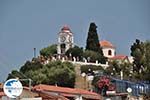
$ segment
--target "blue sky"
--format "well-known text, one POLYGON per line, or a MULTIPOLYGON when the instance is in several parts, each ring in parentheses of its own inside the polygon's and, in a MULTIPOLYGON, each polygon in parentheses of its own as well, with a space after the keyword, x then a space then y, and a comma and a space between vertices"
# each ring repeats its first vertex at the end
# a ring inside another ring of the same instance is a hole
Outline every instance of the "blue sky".
POLYGON ((90 22, 95 22, 98 27, 97 29, 100 40, 107 40, 111 42, 116 46, 117 50, 117 54, 121 54, 130 55, 130 47, 137 37, 138 38, 144 41, 150 39, 150 7, 150 0, 0 0, 0 81, 4 80, 9 72, 13 69, 18 69, 28 60, 32 59, 33 55, 33 48, 37 48, 37 53, 42 48, 52 44, 57 43, 58 32, 59 32, 63 25, 68 25, 71 29, 74 34, 75 42, 78 46, 85 47, 87 35, 88 30, 90 22))

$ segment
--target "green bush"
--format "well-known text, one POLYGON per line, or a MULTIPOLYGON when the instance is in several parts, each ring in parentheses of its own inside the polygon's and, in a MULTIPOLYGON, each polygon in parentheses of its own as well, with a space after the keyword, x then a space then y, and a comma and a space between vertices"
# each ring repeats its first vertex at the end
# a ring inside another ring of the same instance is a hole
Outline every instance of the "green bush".
POLYGON ((52 45, 51 45, 40 50, 40 55, 47 57, 51 56, 57 53, 57 46, 58 45, 54 44, 52 45))
POLYGON ((83 72, 87 74, 89 69, 91 69, 93 71, 104 71, 104 69, 100 66, 88 65, 82 65, 81 68, 81 73, 83 73, 83 72))
MULTIPOLYGON (((19 72, 17 71, 12 71, 9 75, 7 79, 13 78, 17 77, 21 79, 28 78, 32 79, 32 85, 43 84, 48 84, 53 85, 57 84, 58 86, 67 87, 74 87, 75 81, 75 72, 73 64, 68 62, 55 61, 48 63, 50 64, 44 65, 43 65, 38 62, 32 62, 28 61, 21 67, 19 72), (25 76, 27 77, 24 77, 25 76)), ((23 81, 23 85, 28 85, 28 83, 24 82, 23 81)))

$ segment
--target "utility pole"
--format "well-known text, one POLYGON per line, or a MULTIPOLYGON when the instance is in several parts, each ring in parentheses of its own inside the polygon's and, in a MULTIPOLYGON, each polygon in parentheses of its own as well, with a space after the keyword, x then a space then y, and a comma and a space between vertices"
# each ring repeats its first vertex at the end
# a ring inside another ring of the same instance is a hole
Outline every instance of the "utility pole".
POLYGON ((34 49, 34 58, 36 58, 36 48, 32 48, 34 49))

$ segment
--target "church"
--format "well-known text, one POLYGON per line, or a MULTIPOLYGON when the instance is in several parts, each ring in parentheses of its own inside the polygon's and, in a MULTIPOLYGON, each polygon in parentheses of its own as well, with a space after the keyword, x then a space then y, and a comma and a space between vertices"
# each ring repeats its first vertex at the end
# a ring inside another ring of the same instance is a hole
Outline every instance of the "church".
POLYGON ((109 61, 114 61, 115 60, 119 62, 119 63, 124 62, 130 62, 130 60, 128 56, 122 54, 120 55, 116 55, 116 48, 111 42, 104 40, 103 40, 99 42, 101 47, 102 47, 102 49, 104 56, 108 58, 109 61))
MULTIPOLYGON (((57 49, 57 54, 62 55, 64 55, 66 51, 70 48, 74 47, 74 37, 72 32, 70 28, 68 28, 70 27, 66 25, 64 26, 63 26, 58 34, 58 38, 57 49)), ((102 49, 104 56, 108 58, 108 60, 116 60, 120 62, 124 61, 126 62, 130 62, 128 56, 124 55, 116 55, 116 47, 109 41, 105 40, 101 40, 99 43, 102 48, 102 49)))

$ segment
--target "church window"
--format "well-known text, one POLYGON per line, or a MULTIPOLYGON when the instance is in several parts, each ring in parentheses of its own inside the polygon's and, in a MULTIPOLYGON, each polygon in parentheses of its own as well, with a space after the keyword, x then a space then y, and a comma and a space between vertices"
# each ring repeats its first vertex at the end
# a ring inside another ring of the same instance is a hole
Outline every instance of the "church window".
POLYGON ((112 51, 110 50, 108 50, 108 55, 112 55, 112 51))

